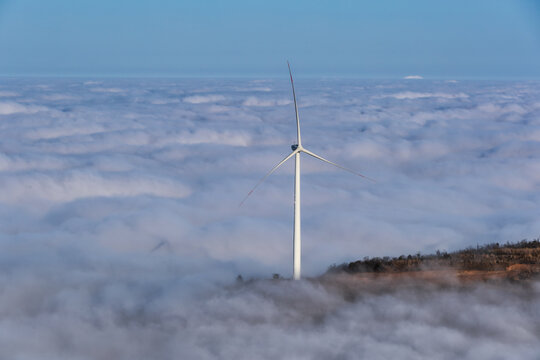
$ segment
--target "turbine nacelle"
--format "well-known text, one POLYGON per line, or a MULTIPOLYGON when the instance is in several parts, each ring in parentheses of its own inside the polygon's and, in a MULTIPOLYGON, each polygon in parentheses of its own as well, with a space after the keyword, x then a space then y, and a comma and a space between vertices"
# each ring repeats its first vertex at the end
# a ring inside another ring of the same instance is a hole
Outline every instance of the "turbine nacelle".
POLYGON ((291 145, 291 147, 292 151, 296 151, 299 147, 299 146, 298 144, 295 144, 291 145))

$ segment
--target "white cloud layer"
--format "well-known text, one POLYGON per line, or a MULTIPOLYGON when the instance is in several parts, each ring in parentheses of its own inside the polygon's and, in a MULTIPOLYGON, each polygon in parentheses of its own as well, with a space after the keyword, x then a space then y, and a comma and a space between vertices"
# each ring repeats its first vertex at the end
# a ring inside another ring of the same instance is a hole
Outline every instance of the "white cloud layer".
MULTIPOLYGON (((276 172, 239 208, 239 202, 260 177, 289 152, 295 137, 294 113, 287 78, 276 80, 144 80, 4 79, 0 84, 0 255, 0 358, 108 359, 231 358, 277 358, 277 350, 308 358, 442 358, 489 359, 494 357, 532 359, 538 354, 538 283, 526 289, 511 286, 500 291, 488 286, 466 290, 373 292, 351 298, 315 283, 261 282, 238 288, 228 286, 239 273, 249 277, 290 274, 292 215, 293 162, 276 172)), ((540 235, 540 83, 531 82, 486 82, 318 80, 300 80, 296 83, 305 147, 378 180, 373 184, 310 158, 303 158, 303 263, 306 276, 321 274, 330 264, 376 256, 448 250, 489 242, 507 242, 540 235)))
POLYGON ((5 102, 0 102, 0 115, 9 115, 19 113, 23 113, 30 114, 35 113, 43 109, 42 107, 36 106, 30 106, 14 102, 7 102, 3 101, 5 102))
POLYGON ((409 99, 432 98, 441 98, 445 99, 464 98, 469 97, 463 93, 437 93, 439 92, 432 93, 418 92, 404 91, 406 92, 401 92, 393 94, 385 95, 383 97, 392 97, 398 99, 409 99))
POLYGON ((423 77, 419 75, 409 75, 402 78, 405 79, 411 79, 416 80, 423 79, 423 77))
POLYGON ((195 95, 191 96, 188 96, 183 99, 184 102, 195 104, 208 103, 217 102, 225 100, 224 96, 220 95, 195 95))

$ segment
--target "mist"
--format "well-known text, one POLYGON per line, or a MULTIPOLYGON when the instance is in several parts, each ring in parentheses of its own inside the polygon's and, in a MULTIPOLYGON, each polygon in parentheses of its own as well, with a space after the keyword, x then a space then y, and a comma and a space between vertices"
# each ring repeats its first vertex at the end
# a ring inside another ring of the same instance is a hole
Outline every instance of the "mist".
MULTIPOLYGON (((347 281, 257 281, 235 284, 235 278, 264 279, 275 273, 291 276, 293 162, 279 169, 239 208, 239 204, 252 186, 289 152, 296 135, 289 83, 284 79, 233 80, 197 79, 1 79, 0 89, 0 356, 15 359, 277 358, 346 358, 536 359, 539 352, 538 283, 440 287, 423 284, 383 287, 362 283, 351 289, 347 281)), ((536 82, 495 82, 406 80, 388 81, 297 79, 296 84, 304 147, 377 180, 374 184, 307 157, 302 163, 303 273, 309 278, 322 274, 332 264, 375 256, 451 250, 486 243, 536 238, 540 232, 539 194, 540 84, 536 82)))

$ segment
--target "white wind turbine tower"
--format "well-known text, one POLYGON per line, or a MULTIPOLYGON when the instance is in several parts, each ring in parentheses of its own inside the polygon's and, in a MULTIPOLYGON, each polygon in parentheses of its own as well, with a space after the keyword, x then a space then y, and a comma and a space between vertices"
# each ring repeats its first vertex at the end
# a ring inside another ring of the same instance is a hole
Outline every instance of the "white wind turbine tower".
POLYGON ((305 153, 315 158, 356 175, 372 181, 375 181, 361 174, 342 166, 332 162, 306 149, 302 146, 298 110, 292 74, 289 62, 287 62, 289 71, 295 109, 297 133, 297 143, 291 146, 292 152, 268 172, 249 192, 239 205, 241 206, 245 201, 261 183, 283 164, 292 157, 295 156, 295 176, 294 199, 294 221, 293 244, 293 280, 299 280, 301 276, 301 236, 300 197, 300 154, 305 153))

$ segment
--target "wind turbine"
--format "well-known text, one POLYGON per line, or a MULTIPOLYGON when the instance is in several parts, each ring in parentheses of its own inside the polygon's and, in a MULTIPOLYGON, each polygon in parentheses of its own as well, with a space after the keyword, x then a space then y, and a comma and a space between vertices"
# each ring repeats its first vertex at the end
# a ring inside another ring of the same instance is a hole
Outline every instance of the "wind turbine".
POLYGON ((300 154, 304 153, 322 161, 361 177, 375 181, 359 173, 330 161, 306 149, 302 145, 298 110, 292 74, 289 62, 287 61, 292 89, 296 117, 297 137, 297 144, 291 145, 292 152, 269 171, 249 192, 239 205, 241 206, 260 184, 289 159, 295 156, 295 175, 294 198, 294 220, 293 243, 293 280, 299 280, 301 276, 301 241, 300 188, 300 154))

